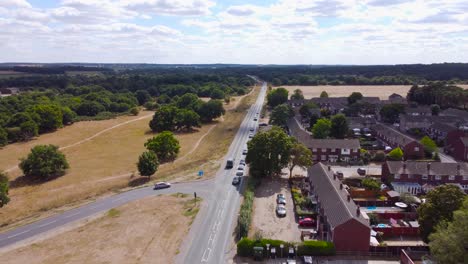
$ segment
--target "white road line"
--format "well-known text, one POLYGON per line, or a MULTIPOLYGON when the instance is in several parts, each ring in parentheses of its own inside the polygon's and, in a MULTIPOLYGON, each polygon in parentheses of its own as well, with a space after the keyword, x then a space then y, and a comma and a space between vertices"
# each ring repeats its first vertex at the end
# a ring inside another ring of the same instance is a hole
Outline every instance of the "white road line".
POLYGON ((206 248, 203 254, 201 262, 208 262, 209 257, 211 252, 211 248, 207 248, 207 250, 206 248))
POLYGON ((79 214, 79 212, 65 216, 65 218, 69 218, 79 214))
POLYGON ((53 221, 37 226, 39 227, 43 227, 54 223, 58 221, 57 220, 53 220, 53 221))
POLYGON ((18 236, 25 233, 29 232, 31 230, 26 230, 24 231, 13 235, 6 237, 9 239, 13 238, 14 237, 18 236))

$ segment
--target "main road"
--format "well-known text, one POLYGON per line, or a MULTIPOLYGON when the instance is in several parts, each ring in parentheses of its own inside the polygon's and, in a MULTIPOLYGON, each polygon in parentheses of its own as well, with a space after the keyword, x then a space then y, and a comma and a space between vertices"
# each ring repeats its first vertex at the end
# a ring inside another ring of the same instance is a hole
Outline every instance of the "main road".
POLYGON ((204 199, 202 207, 196 218, 177 258, 177 263, 227 263, 226 257, 230 247, 240 204, 241 191, 245 181, 242 181, 241 185, 236 187, 231 184, 240 160, 246 157, 241 152, 246 149, 251 127, 256 130, 258 126, 257 116, 261 112, 266 92, 266 83, 263 83, 257 100, 250 108, 244 118, 223 162, 214 179, 172 184, 172 188, 156 191, 151 187, 140 188, 114 195, 62 213, 5 232, 0 234, 0 248, 14 244, 34 237, 78 220, 83 219, 126 203, 152 195, 180 192, 191 194, 195 192, 204 199), (224 166, 228 158, 235 158, 235 163, 232 169, 226 170, 224 166))

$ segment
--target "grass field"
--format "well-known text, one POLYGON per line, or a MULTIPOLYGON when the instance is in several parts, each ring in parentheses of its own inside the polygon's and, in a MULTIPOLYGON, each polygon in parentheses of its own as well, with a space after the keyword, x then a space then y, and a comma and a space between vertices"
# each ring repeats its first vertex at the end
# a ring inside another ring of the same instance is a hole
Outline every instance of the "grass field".
POLYGON ((183 195, 173 195, 169 196, 157 196, 144 198, 110 210, 101 217, 72 230, 51 237, 41 241, 0 254, 3 263, 19 264, 26 263, 154 263, 173 263, 179 247, 199 209, 200 202, 194 203, 194 200, 183 195))
MULTIPOLYGON (((136 175, 136 162, 138 157, 144 150, 144 142, 153 135, 149 130, 148 123, 152 116, 152 112, 143 112, 137 117, 124 116, 111 120, 100 121, 80 122, 60 130, 54 133, 42 135, 34 141, 9 145, 0 150, 0 169, 10 169, 9 174, 11 182, 10 194, 11 202, 0 210, 0 221, 2 229, 10 228, 12 223, 22 224, 67 208, 62 206, 79 203, 107 192, 141 184, 143 179, 136 175), (21 175, 21 171, 15 167, 18 162, 19 158, 26 156, 32 146, 39 144, 54 144, 60 146, 65 154, 71 167, 64 176, 41 184, 33 185, 23 185, 17 180, 21 175), (110 129, 117 125, 121 126, 110 129)), ((219 159, 224 156, 248 108, 254 101, 259 91, 258 87, 254 92, 242 99, 238 98, 225 107, 229 110, 222 119, 206 125, 192 133, 185 133, 176 135, 181 145, 180 158, 174 162, 162 165, 151 180, 190 180, 198 177, 196 173, 199 169, 203 169, 206 177, 212 177, 220 165, 219 159)))
MULTIPOLYGON (((366 86, 356 85, 354 86, 350 85, 334 86, 320 85, 318 86, 280 86, 288 89, 290 96, 295 89, 300 89, 303 91, 304 97, 308 99, 314 97, 319 97, 322 91, 326 91, 330 97, 345 97, 349 96, 353 92, 361 92, 365 96, 379 97, 381 99, 388 99, 388 96, 395 93, 405 96, 411 87, 411 85, 372 85, 366 86)), ((468 89, 468 85, 457 85, 466 89, 468 89)))

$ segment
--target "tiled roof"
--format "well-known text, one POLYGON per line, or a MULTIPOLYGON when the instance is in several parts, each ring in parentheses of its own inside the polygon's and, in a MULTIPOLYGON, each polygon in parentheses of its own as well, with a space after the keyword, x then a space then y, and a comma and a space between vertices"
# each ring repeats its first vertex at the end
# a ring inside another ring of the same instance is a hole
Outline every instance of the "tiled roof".
POLYGON ((448 109, 441 111, 440 115, 445 116, 452 116, 462 118, 465 120, 468 120, 468 111, 461 110, 452 108, 448 108, 448 109))
POLYGON ((387 161, 386 163, 388 166, 390 174, 404 174, 427 175, 468 175, 468 163, 455 163, 429 162, 407 161, 387 161), (429 166, 429 171, 427 170, 429 166), (406 168, 403 167, 406 165, 406 168), (460 168, 460 170, 457 169, 460 168))
POLYGON ((416 107, 407 107, 405 110, 406 113, 432 113, 430 107, 426 106, 418 106, 416 107))
POLYGON ((373 130, 383 136, 385 136, 387 141, 390 141, 398 145, 403 146, 407 145, 407 144, 412 142, 416 140, 392 128, 381 124, 377 124, 372 127, 373 130))
POLYGON ((348 193, 344 188, 340 190, 340 180, 333 177, 333 171, 329 170, 326 166, 321 163, 317 163, 308 169, 308 175, 311 185, 313 188, 312 192, 317 195, 328 221, 333 229, 350 220, 355 219, 369 228, 369 224, 367 220, 363 218, 362 213, 357 216, 357 207, 353 200, 348 201, 348 193))
POLYGON ((380 98, 378 97, 363 97, 363 98, 359 100, 359 102, 363 102, 373 104, 380 104, 381 102, 380 98))
POLYGON ((458 129, 455 126, 448 124, 440 122, 435 122, 429 127, 432 129, 437 130, 439 131, 448 133, 449 132, 458 129))

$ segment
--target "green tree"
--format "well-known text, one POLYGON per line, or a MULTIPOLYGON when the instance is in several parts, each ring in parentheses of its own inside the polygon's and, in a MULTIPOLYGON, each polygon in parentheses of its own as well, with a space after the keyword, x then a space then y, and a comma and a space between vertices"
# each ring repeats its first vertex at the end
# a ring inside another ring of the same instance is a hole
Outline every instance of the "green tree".
POLYGON ((138 90, 135 92, 135 96, 138 101, 139 106, 144 104, 150 100, 151 100, 151 96, 149 92, 146 90, 138 90))
POLYGON ((363 98, 363 97, 362 93, 358 92, 354 92, 346 99, 348 100, 348 104, 350 104, 350 105, 355 103, 363 98))
POLYGON ((60 151, 57 146, 51 145, 37 145, 31 149, 31 151, 26 158, 22 158, 19 167, 23 172, 26 177, 37 177, 42 179, 46 179, 51 176, 55 176, 63 174, 65 170, 69 168, 69 165, 64 154, 60 151))
POLYGON ((6 130, 4 128, 0 127, 0 147, 7 145, 8 141, 8 134, 6 130))
POLYGON ((10 199, 8 195, 9 191, 9 181, 8 177, 5 173, 1 172, 0 173, 0 208, 6 205, 10 200, 10 199))
POLYGON ((403 159, 404 154, 401 148, 397 147, 388 153, 388 158, 395 161, 399 161, 403 159))
POLYGON ((149 151, 153 151, 157 156, 160 161, 165 162, 175 160, 180 150, 180 146, 179 142, 175 137, 173 133, 169 131, 163 131, 156 136, 148 140, 144 145, 149 151))
POLYGON ((178 109, 176 114, 175 119, 176 128, 180 130, 181 129, 185 128, 187 131, 191 131, 193 127, 199 127, 201 126, 200 117, 198 114, 191 110, 187 109, 178 109))
POLYGON ((425 152, 428 157, 432 157, 432 153, 437 151, 437 145, 432 139, 427 136, 424 136, 420 141, 421 144, 423 145, 424 149, 425 152))
POLYGON ((251 173, 255 177, 262 177, 279 174, 283 168, 285 168, 288 164, 290 151, 292 144, 291 140, 282 128, 274 126, 271 130, 264 132, 257 133, 248 144, 248 152, 246 158, 247 163, 249 163, 251 173))
POLYGON ((285 88, 279 87, 281 88, 274 89, 267 94, 267 104, 271 107, 273 108, 276 107, 276 106, 287 102, 288 98, 288 93, 289 93, 285 88))
POLYGON ((347 135, 349 129, 348 124, 346 117, 342 114, 338 114, 331 117, 331 124, 330 135, 335 138, 342 139, 347 135))
POLYGON ((62 122, 64 125, 68 125, 73 123, 76 118, 77 114, 68 107, 63 107, 61 108, 63 116, 62 118, 62 122))
POLYGON ((309 127, 311 131, 313 127, 316 124, 319 119, 319 117, 317 115, 313 114, 312 114, 309 119, 309 127))
POLYGON ((210 100, 209 102, 203 103, 197 112, 203 122, 210 122, 214 119, 218 118, 225 114, 225 110, 221 101, 219 100, 210 100))
POLYGON ((313 161, 312 160, 312 154, 311 150, 304 145, 298 142, 294 142, 291 147, 289 155, 288 168, 290 172, 290 179, 292 176, 292 172, 295 167, 298 166, 304 169, 312 165, 313 161))
POLYGON ((361 181, 362 186, 367 189, 373 191, 379 191, 380 189, 380 184, 375 179, 371 178, 366 178, 361 181))
POLYGON ((271 125, 275 125, 281 127, 286 127, 287 125, 288 119, 293 116, 294 113, 290 106, 286 104, 282 104, 277 106, 272 110, 271 116, 269 121, 271 125))
POLYGON ((186 93, 179 98, 176 103, 177 107, 182 108, 189 109, 194 111, 198 111, 198 110, 203 102, 203 101, 199 99, 199 98, 196 94, 190 93, 186 93))
POLYGON ((78 106, 77 110, 76 110, 78 115, 83 116, 96 116, 97 114, 106 110, 104 106, 99 103, 95 101, 84 101, 78 106))
POLYGON ((168 131, 174 131, 175 127, 175 118, 178 110, 177 107, 170 105, 164 105, 155 111, 155 112, 152 119, 149 123, 149 125, 153 132, 168 131))
POLYGON ((440 106, 436 104, 432 104, 431 107, 431 112, 433 116, 438 116, 441 110, 440 106))
POLYGON ((304 98, 304 97, 303 93, 301 89, 297 89, 295 90, 294 90, 293 94, 292 94, 290 99, 293 100, 303 100, 304 98))
POLYGON ((225 95, 225 93, 220 89, 216 89, 218 88, 214 89, 213 89, 210 94, 210 98, 213 99, 224 99, 225 95))
POLYGON ((399 115, 405 112, 405 108, 404 105, 400 104, 389 104, 383 106, 380 111, 380 115, 381 115, 383 121, 389 123, 394 123, 398 121, 399 117, 399 115))
POLYGON ((137 164, 138 170, 141 176, 145 176, 149 177, 154 174, 157 170, 159 165, 158 157, 157 156, 154 152, 150 151, 144 151, 139 157, 138 163, 137 164))
POLYGON ((434 228, 443 221, 453 221, 453 212, 461 207, 465 196, 464 192, 460 190, 459 186, 446 184, 437 187, 428 192, 426 198, 426 202, 420 205, 417 211, 418 213, 418 220, 420 227, 421 238, 426 242, 428 242, 429 235, 434 232, 434 228))
MULTIPOLYGON (((9 127, 19 127, 22 123, 30 121, 33 121, 33 118, 32 118, 30 113, 24 112, 20 112, 15 114, 9 119, 9 120, 6 126, 9 127)), ((39 118, 36 114, 35 118, 37 119, 39 118)))
POLYGON ((134 107, 130 109, 130 114, 135 116, 139 116, 138 115, 140 111, 138 107, 134 107))
POLYGON ((319 118, 312 128, 312 131, 314 138, 320 139, 324 139, 328 137, 330 135, 331 129, 331 121, 327 119, 321 118, 320 120, 319 118))
POLYGON ((326 91, 322 91, 320 95, 320 98, 328 98, 329 96, 327 92, 326 91))
POLYGON ((39 131, 42 132, 52 131, 62 127, 63 123, 62 124, 63 116, 61 109, 58 105, 52 104, 45 104, 43 105, 37 105, 32 108, 33 113, 34 113, 38 116, 38 120, 35 120, 39 127, 39 131))
POLYGON ((37 124, 33 121, 32 120, 24 122, 19 126, 20 128, 22 140, 28 140, 38 135, 38 133, 39 129, 37 124))
POLYGON ((315 104, 311 102, 309 102, 304 104, 300 107, 299 112, 300 114, 305 117, 310 115, 310 109, 315 109, 319 107, 315 104))
POLYGON ((468 259, 467 247, 468 245, 468 199, 466 196, 460 209, 453 212, 453 222, 442 221, 436 229, 437 230, 428 237, 430 241, 429 245, 431 253, 438 263, 451 264, 465 263, 468 259))

